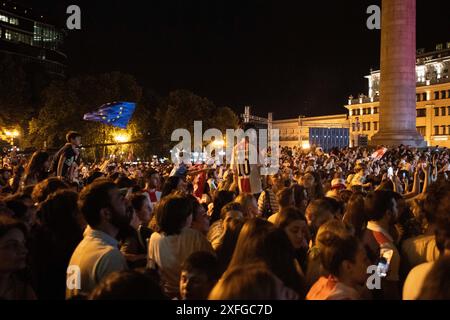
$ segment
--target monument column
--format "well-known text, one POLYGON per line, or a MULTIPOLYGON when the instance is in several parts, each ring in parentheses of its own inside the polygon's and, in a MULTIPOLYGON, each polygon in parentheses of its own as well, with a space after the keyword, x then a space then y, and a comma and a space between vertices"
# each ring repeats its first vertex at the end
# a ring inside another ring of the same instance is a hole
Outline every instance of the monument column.
POLYGON ((402 144, 418 147, 426 146, 422 136, 416 131, 416 12, 416 0, 382 0, 381 41, 381 59, 379 125, 379 132, 371 138, 371 145, 380 144, 391 146, 402 144))

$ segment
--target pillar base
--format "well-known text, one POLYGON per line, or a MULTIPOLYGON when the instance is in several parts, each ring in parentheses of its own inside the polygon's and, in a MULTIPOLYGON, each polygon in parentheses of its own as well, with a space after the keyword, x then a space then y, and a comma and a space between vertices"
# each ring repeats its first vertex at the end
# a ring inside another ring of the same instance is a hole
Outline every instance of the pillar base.
POLYGON ((402 144, 405 145, 418 148, 423 148, 427 147, 427 143, 419 133, 414 130, 409 131, 388 132, 378 133, 371 137, 370 145, 382 145, 392 147, 398 146, 402 144))

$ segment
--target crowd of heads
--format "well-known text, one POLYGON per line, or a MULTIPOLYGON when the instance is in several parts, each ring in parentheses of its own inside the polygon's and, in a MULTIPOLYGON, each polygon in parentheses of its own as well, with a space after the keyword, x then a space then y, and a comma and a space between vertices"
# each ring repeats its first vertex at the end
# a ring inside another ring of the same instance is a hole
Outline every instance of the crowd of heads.
POLYGON ((272 176, 260 176, 262 188, 258 193, 243 192, 238 173, 231 165, 201 164, 177 166, 170 163, 121 163, 110 159, 94 163, 84 162, 79 150, 81 135, 70 131, 65 146, 55 154, 40 150, 28 157, 8 156, 0 169, 0 299, 116 299, 251 300, 402 299, 449 299, 450 211, 449 150, 436 148, 420 150, 404 146, 388 149, 336 148, 326 153, 321 149, 281 148, 280 170, 272 176), (371 275, 380 281, 380 288, 370 289, 371 275), (377 267, 369 273, 370 266, 377 267))

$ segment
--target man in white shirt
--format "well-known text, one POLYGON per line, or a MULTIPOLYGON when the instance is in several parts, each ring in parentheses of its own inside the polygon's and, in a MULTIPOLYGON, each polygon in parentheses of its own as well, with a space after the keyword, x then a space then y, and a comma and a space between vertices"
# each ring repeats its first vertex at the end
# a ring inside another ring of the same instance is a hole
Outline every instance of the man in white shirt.
POLYGON ((88 225, 84 233, 84 238, 76 248, 70 260, 68 270, 75 271, 67 274, 67 290, 66 297, 71 298, 77 295, 88 295, 102 279, 112 272, 126 270, 127 266, 125 259, 118 249, 118 241, 115 239, 120 229, 129 225, 130 219, 126 211, 124 199, 115 184, 103 179, 99 179, 83 189, 80 195, 80 209, 88 225))

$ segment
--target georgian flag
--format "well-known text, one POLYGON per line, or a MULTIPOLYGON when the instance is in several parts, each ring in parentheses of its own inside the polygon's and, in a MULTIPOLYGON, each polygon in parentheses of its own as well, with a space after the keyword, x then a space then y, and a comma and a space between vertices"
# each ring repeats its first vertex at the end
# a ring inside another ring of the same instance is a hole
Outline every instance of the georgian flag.
POLYGON ((375 160, 379 160, 382 159, 382 158, 387 151, 388 149, 384 147, 381 148, 374 152, 371 156, 371 158, 375 160))

